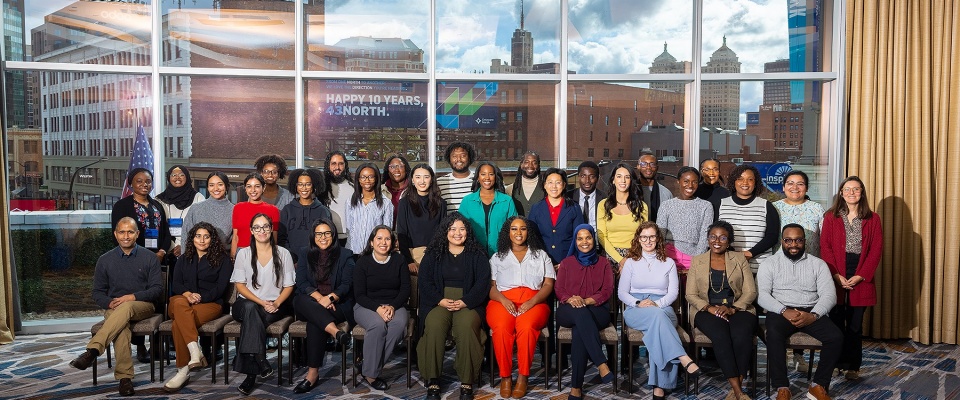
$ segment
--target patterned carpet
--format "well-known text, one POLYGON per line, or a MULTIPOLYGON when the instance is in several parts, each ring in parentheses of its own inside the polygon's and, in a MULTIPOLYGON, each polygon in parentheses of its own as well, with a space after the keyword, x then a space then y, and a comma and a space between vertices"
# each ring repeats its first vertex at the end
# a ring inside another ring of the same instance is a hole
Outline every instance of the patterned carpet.
MULTIPOLYGON (((99 386, 92 386, 91 370, 79 371, 67 365, 83 348, 89 335, 84 333, 21 336, 12 344, 0 347, 0 399, 85 399, 118 398, 117 386, 103 356, 99 360, 99 386)), ((960 350, 954 345, 923 346, 910 341, 865 342, 865 361, 860 382, 849 382, 839 375, 834 378, 830 393, 837 399, 960 399, 960 377, 956 371, 960 350)), ((405 356, 400 354, 390 360, 383 377, 392 387, 383 393, 363 384, 355 388, 349 382, 352 370, 347 371, 348 386, 340 382, 340 353, 330 353, 321 372, 322 385, 307 395, 293 395, 292 385, 276 386, 276 376, 262 383, 248 399, 316 398, 369 399, 419 399, 425 395, 425 390, 414 367, 414 387, 407 389, 405 383, 405 356)), ((235 388, 242 379, 236 374, 231 374, 228 386, 222 383, 222 365, 218 372, 218 383, 210 384, 210 368, 194 372, 190 384, 179 393, 170 396, 162 390, 162 382, 149 382, 149 364, 135 363, 137 398, 160 399, 210 399, 243 398, 235 388)), ((683 395, 682 384, 669 398, 697 399, 724 399, 728 387, 713 362, 701 361, 706 376, 701 378, 699 395, 683 395)), ((610 385, 601 385, 595 368, 588 371, 585 393, 588 398, 610 398, 645 399, 651 397, 651 389, 638 386, 635 394, 625 393, 625 375, 621 375, 621 390, 615 396, 610 385)), ((557 391, 554 377, 549 389, 544 388, 543 371, 537 355, 528 399, 566 400, 570 376, 565 377, 563 391, 557 391)), ((448 357, 443 381, 444 399, 456 399, 458 395, 452 357, 448 357)), ((794 399, 805 398, 806 375, 793 371, 790 376, 794 399)), ((499 399, 499 391, 488 384, 475 391, 477 400, 499 399)), ((757 399, 766 399, 763 388, 765 350, 761 344, 760 366, 757 399)), ((646 359, 640 359, 635 366, 635 381, 642 385, 646 380, 646 359)), ((295 370, 294 383, 302 379, 305 369, 295 370)), ((167 379, 175 373, 175 367, 166 367, 167 379)), ((269 354, 271 361, 276 362, 274 352, 269 354)))

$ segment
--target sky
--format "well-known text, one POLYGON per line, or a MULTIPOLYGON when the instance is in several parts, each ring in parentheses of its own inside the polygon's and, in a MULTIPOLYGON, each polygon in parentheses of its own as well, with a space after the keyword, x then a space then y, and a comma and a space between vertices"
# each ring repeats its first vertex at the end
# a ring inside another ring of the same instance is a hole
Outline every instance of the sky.
MULTIPOLYGON (((663 51, 664 42, 676 60, 690 61, 692 52, 692 1, 668 0, 569 0, 569 69, 579 73, 648 73, 651 62, 663 51)), ((435 64, 438 72, 489 72, 491 58, 497 58, 509 62, 511 36, 520 23, 520 0, 485 0, 480 8, 475 0, 437 0, 437 61, 425 60, 428 66, 435 64)), ((787 7, 789 0, 703 0, 703 35, 702 56, 704 64, 727 36, 727 45, 737 54, 742 64, 741 72, 763 72, 763 63, 788 57, 787 7)), ((324 32, 307 32, 311 43, 323 42, 330 45, 350 36, 397 37, 411 40, 429 55, 429 0, 327 0, 324 32)), ((560 45, 559 0, 524 0, 524 28, 532 33, 534 40, 534 63, 559 62, 560 45)), ((25 0, 27 9, 26 32, 43 21, 41 17, 74 2, 73 0, 25 0)), ((743 84, 741 91, 741 123, 745 123, 745 111, 755 111, 762 100, 762 85, 743 84)), ((194 9, 209 8, 212 0, 180 0, 180 7, 194 9)), ((164 10, 175 7, 177 0, 161 0, 164 10)))

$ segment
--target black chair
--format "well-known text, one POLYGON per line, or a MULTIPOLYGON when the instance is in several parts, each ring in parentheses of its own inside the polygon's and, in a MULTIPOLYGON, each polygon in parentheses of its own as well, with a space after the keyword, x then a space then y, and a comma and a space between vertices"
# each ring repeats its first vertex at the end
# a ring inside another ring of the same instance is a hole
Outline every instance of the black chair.
MULTIPOLYGON (((282 337, 286 334, 294 319, 290 316, 287 316, 267 326, 266 330, 268 338, 276 338, 279 344, 277 350, 277 365, 278 385, 282 385, 283 368, 282 366, 283 352, 282 337)), ((225 365, 224 374, 224 385, 228 382, 229 369, 227 366, 229 363, 229 339, 233 338, 236 346, 240 336, 241 328, 241 323, 236 321, 231 321, 223 327, 224 343, 224 361, 225 365)), ((290 352, 288 347, 288 354, 290 352)))

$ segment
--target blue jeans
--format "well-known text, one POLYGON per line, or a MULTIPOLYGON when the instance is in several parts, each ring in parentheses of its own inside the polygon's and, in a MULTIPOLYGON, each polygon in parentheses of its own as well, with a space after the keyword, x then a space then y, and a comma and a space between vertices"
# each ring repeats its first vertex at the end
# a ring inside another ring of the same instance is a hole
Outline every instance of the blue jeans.
MULTIPOLYGON (((680 367, 677 358, 686 354, 676 330, 677 322, 677 317, 672 307, 662 308, 653 306, 649 307, 642 307, 628 306, 623 313, 624 323, 632 329, 639 330, 644 333, 643 341, 647 348, 650 367, 648 385, 668 389, 676 388, 677 376, 680 367)), ((663 295, 656 295, 640 293, 631 293, 631 295, 641 300, 648 299, 655 301, 660 299, 663 295)))

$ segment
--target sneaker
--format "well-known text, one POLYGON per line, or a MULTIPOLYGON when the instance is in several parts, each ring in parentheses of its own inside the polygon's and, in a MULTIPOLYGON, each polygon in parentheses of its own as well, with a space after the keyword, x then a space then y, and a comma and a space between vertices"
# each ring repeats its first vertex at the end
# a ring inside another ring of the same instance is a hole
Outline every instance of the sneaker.
POLYGON ((806 397, 810 400, 831 400, 831 397, 827 393, 823 386, 814 384, 813 383, 808 390, 806 397))
POLYGON ((809 371, 809 364, 806 359, 802 353, 800 354, 794 353, 793 356, 796 369, 799 372, 805 373, 809 371))
POLYGON ((860 379, 859 372, 854 370, 848 370, 844 372, 844 376, 846 380, 853 381, 855 381, 860 379))

